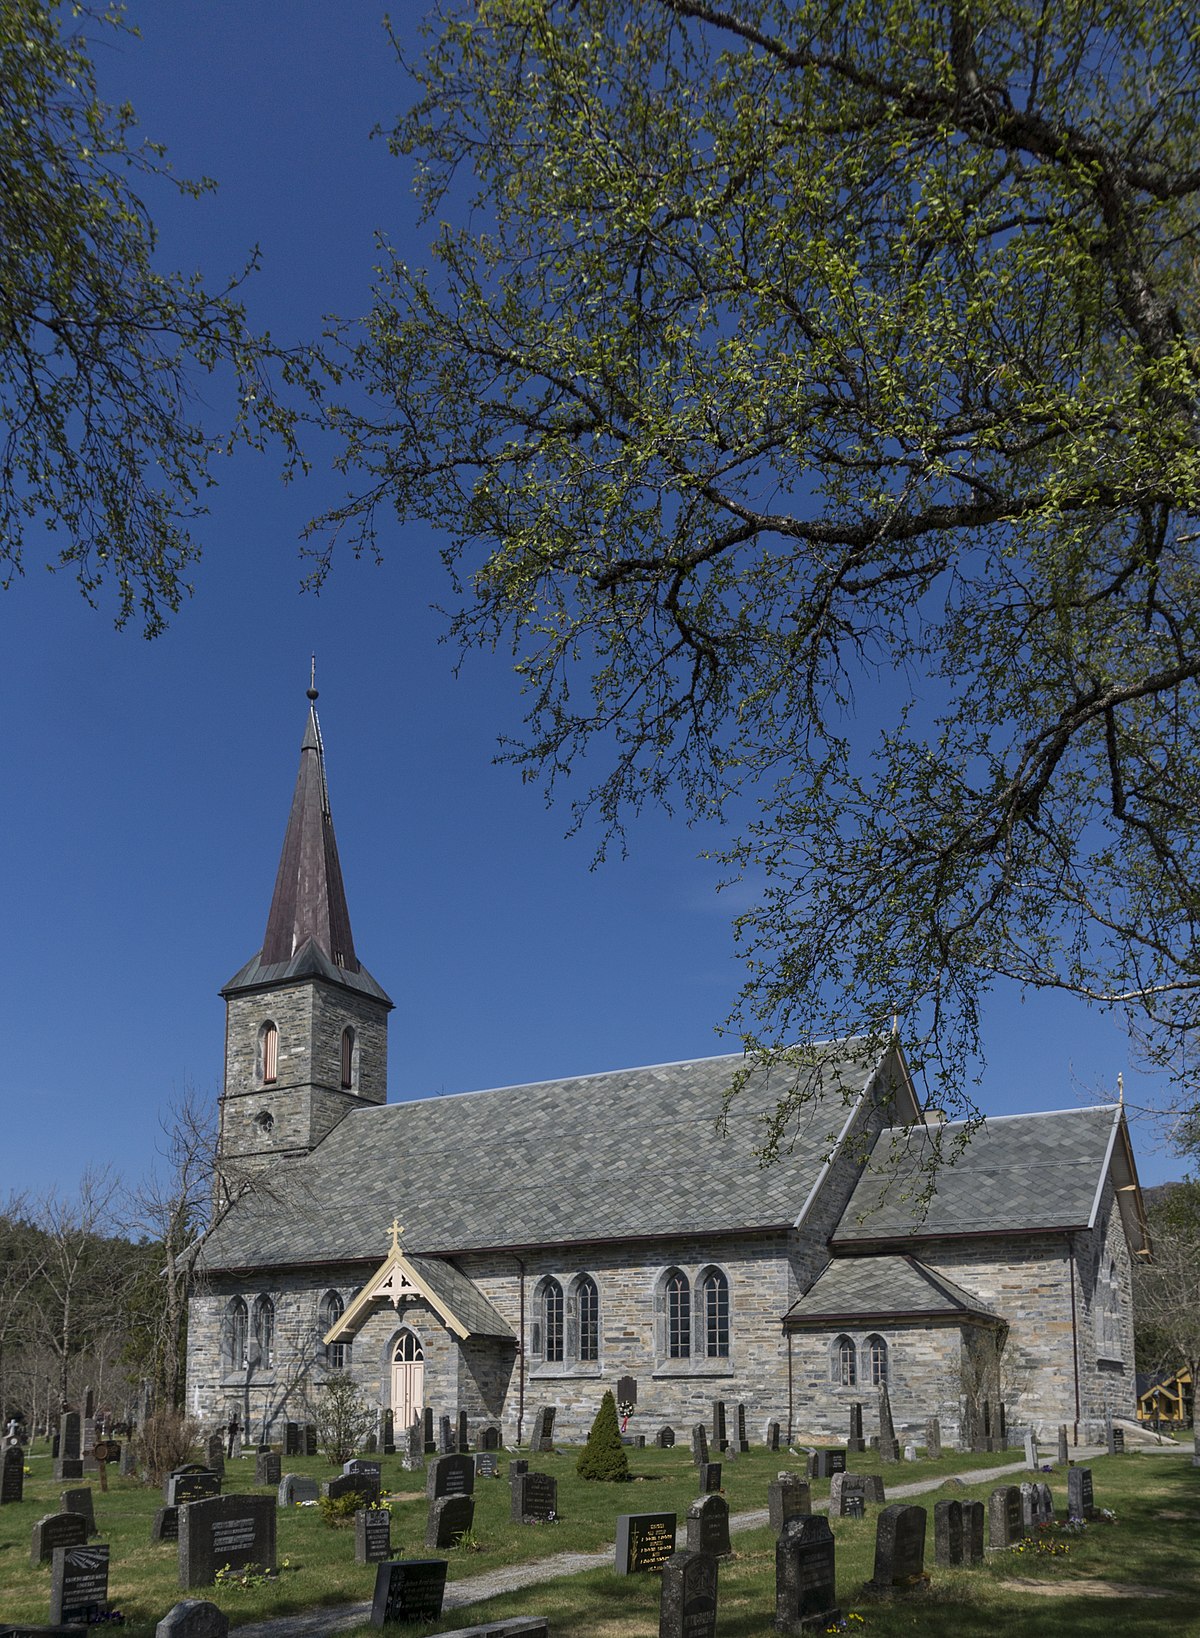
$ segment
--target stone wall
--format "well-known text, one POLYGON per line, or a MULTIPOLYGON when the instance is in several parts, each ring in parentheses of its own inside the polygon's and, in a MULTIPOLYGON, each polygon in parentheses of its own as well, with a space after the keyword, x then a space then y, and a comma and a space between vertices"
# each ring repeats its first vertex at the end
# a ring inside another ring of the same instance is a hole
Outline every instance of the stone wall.
POLYGON ((832 1438, 844 1442, 849 1433, 851 1404, 863 1405, 864 1438, 878 1433, 878 1388, 870 1382, 867 1367, 869 1338, 879 1334, 886 1343, 889 1398, 897 1437, 903 1445, 907 1433, 923 1444, 925 1420, 939 1414, 943 1438, 950 1445, 960 1440, 960 1409, 964 1327, 957 1323, 943 1325, 867 1326, 797 1331, 790 1336, 796 1403, 796 1440, 832 1438), (856 1384, 843 1386, 838 1378, 835 1342, 844 1334, 855 1343, 859 1372, 856 1384))

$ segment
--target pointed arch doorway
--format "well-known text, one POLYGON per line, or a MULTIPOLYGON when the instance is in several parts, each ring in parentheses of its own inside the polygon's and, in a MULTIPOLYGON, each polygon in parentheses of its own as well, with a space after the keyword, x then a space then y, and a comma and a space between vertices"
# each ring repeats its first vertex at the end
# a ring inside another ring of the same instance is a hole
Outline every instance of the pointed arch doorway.
POLYGON ((424 1403, 424 1353, 420 1340, 411 1330, 400 1331, 392 1351, 391 1374, 391 1402, 394 1424, 397 1429, 409 1427, 422 1410, 424 1403))

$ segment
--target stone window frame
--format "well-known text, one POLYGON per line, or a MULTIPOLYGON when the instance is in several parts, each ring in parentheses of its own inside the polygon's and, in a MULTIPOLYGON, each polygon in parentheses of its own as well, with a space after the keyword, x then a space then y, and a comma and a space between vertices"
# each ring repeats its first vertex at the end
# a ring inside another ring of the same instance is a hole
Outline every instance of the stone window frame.
POLYGON ((874 1388, 889 1385, 890 1352, 887 1340, 877 1332, 872 1332, 864 1339, 861 1350, 865 1369, 862 1373, 865 1385, 874 1388))
POLYGON ((693 1342, 693 1358, 725 1361, 732 1357, 732 1309, 730 1280, 725 1270, 716 1264, 708 1264, 700 1270, 695 1283, 696 1300, 693 1304, 695 1331, 693 1342))
POLYGON ((1124 1352, 1122 1330, 1122 1309, 1120 1293, 1120 1277, 1115 1256, 1102 1244, 1098 1260, 1093 1301, 1093 1331, 1098 1362, 1124 1364, 1124 1352))
POLYGON ((833 1387, 858 1389, 858 1349, 853 1337, 849 1334, 843 1332, 834 1337, 830 1345, 829 1353, 830 1363, 830 1382, 833 1387))
POLYGON ((329 1369, 340 1370, 348 1368, 351 1362, 352 1342, 340 1341, 325 1345, 321 1340, 334 1323, 344 1315, 346 1306, 343 1297, 336 1289, 330 1288, 321 1296, 318 1313, 318 1356, 329 1369))
POLYGON ((600 1350, 600 1288, 596 1276, 587 1271, 578 1271, 571 1275, 564 1273, 547 1273, 538 1280, 534 1290, 530 1345, 531 1377, 548 1378, 595 1377, 601 1375, 600 1350), (581 1297, 588 1291, 594 1294, 595 1310, 594 1329, 595 1357, 583 1358, 581 1352, 581 1297), (553 1342, 552 1328, 548 1324, 551 1317, 547 1310, 547 1298, 557 1292, 561 1305, 561 1352, 552 1354, 547 1344, 553 1342))
POLYGON ((546 1274, 539 1279, 534 1292, 530 1353, 543 1365, 554 1367, 565 1363, 566 1352, 565 1297, 561 1280, 553 1274, 546 1274))
POLYGON ((340 1047, 340 1085, 342 1090, 355 1090, 358 1082, 359 1056, 358 1037, 353 1025, 346 1025, 341 1032, 340 1047))
POLYGON ((222 1325, 222 1358, 225 1375, 244 1371, 248 1364, 248 1350, 250 1331, 249 1310, 244 1296, 238 1294, 231 1297, 226 1304, 222 1325))
POLYGON ((733 1284, 726 1269, 717 1263, 704 1263, 692 1274, 679 1264, 666 1265, 657 1273, 654 1283, 654 1341, 655 1363, 652 1375, 655 1379, 686 1378, 724 1378, 736 1375, 733 1357, 736 1343, 735 1308, 732 1298, 733 1284), (702 1281, 709 1273, 718 1273, 725 1279, 730 1295, 730 1352, 726 1355, 709 1356, 706 1352, 706 1323, 702 1281), (678 1294, 687 1291, 687 1318, 677 1309, 673 1328, 671 1308, 672 1284, 679 1281, 678 1294), (677 1347, 686 1340, 686 1352, 671 1353, 673 1339, 677 1347))
POLYGON ((261 1292, 255 1299, 252 1315, 252 1338, 258 1349, 258 1366, 264 1370, 272 1370, 275 1362, 276 1308, 272 1296, 261 1292))
POLYGON ((599 1286, 594 1276, 586 1272, 578 1274, 572 1281, 567 1292, 566 1349, 568 1357, 580 1365, 599 1365, 601 1332, 599 1286))
POLYGON ((273 1019, 267 1018, 260 1023, 257 1039, 256 1074, 258 1086, 267 1086, 276 1084, 278 1079, 278 1059, 279 1031, 278 1026, 273 1019))

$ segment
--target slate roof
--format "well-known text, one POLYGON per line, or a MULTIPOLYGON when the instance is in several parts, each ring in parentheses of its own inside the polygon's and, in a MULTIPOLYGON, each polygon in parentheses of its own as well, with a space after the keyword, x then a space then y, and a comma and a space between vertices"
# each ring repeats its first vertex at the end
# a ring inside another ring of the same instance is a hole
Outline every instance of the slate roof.
MULTIPOLYGON (((762 1169, 754 1152, 763 1139, 765 1115, 801 1073, 816 1085, 816 1070, 756 1069, 731 1108, 726 1136, 713 1130, 723 1095, 744 1059, 732 1055, 355 1110, 308 1156, 271 1171, 267 1190, 250 1193, 232 1209, 208 1240, 203 1261, 210 1270, 377 1259, 392 1216, 403 1222, 406 1253, 447 1255, 468 1250, 701 1234, 792 1225, 800 1216, 845 1125, 874 1075, 863 1042, 831 1046, 820 1072, 823 1091, 796 1116, 788 1150, 776 1164, 762 1169)), ((898 1054, 889 1048, 881 1062, 881 1084, 906 1075, 898 1054)))
POLYGON ((445 1260, 425 1257, 409 1257, 414 1269, 429 1288, 454 1314, 472 1336, 515 1340, 515 1333, 471 1279, 445 1260))
POLYGON ((931 1130, 916 1128, 881 1135, 830 1243, 835 1250, 948 1236, 1082 1228, 1093 1225, 1101 1187, 1122 1116, 1119 1105, 989 1119, 972 1133, 964 1149, 956 1154, 956 1139, 964 1133, 963 1122, 949 1122, 931 1130), (927 1203, 918 1198, 928 1179, 931 1156, 939 1140, 944 1159, 933 1174, 933 1194, 927 1203))
POLYGON ((784 1317, 788 1327, 881 1323, 905 1317, 975 1315, 998 1321, 1000 1316, 975 1295, 912 1257, 898 1255, 834 1259, 784 1317))

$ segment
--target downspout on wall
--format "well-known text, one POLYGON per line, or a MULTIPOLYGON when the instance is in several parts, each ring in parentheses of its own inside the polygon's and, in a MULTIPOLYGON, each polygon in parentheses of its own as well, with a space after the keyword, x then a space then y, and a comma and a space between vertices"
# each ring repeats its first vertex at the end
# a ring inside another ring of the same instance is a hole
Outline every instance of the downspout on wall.
POLYGON ((1076 1274, 1074 1244, 1074 1236, 1068 1236, 1068 1249, 1070 1278, 1072 1351, 1074 1374, 1074 1411, 1073 1444, 1077 1447, 1079 1443, 1080 1401, 1080 1388, 1076 1298, 1076 1274))

